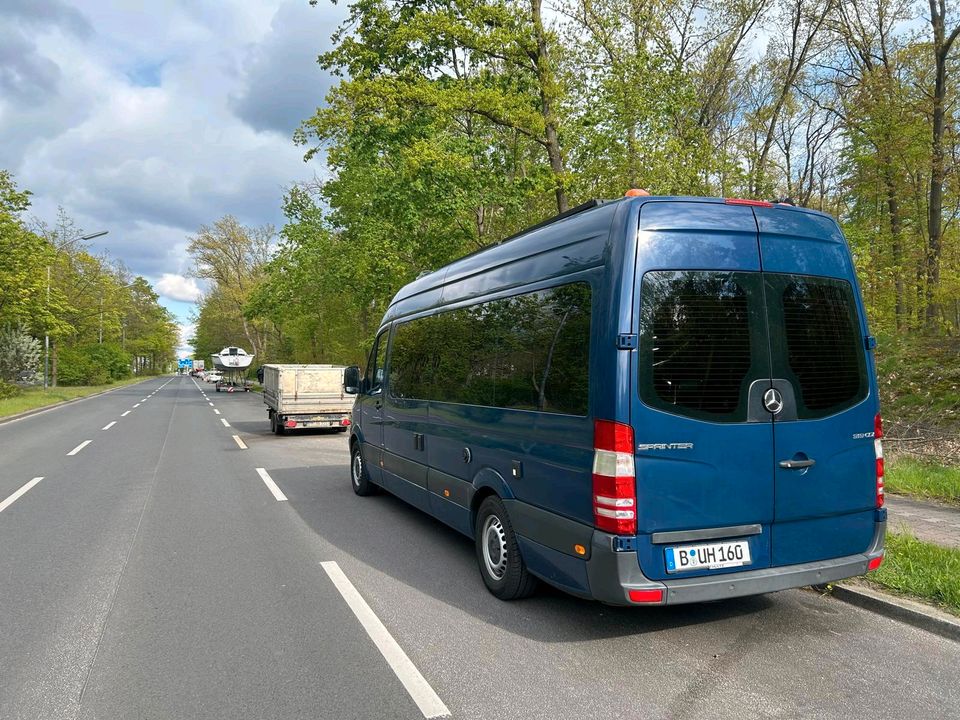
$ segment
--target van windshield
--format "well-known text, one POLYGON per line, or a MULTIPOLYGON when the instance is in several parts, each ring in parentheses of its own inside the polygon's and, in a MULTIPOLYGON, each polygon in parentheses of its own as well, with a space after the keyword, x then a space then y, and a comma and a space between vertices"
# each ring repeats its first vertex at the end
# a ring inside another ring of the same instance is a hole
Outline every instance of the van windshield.
POLYGON ((639 391, 642 400, 649 406, 672 413, 717 422, 746 422, 749 386, 757 379, 782 378, 792 383, 797 399, 797 418, 806 419, 824 417, 852 406, 866 397, 868 387, 864 352, 852 288, 845 280, 787 274, 677 270, 646 272, 641 283, 640 372, 639 391))

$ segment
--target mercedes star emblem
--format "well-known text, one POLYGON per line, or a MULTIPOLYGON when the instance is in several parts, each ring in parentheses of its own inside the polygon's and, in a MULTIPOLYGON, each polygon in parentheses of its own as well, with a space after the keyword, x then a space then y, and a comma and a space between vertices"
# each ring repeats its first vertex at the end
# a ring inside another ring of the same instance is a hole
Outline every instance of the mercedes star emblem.
POLYGON ((763 404, 767 411, 774 415, 780 413, 783 408, 783 401, 780 392, 774 388, 770 388, 765 393, 763 397, 763 404))

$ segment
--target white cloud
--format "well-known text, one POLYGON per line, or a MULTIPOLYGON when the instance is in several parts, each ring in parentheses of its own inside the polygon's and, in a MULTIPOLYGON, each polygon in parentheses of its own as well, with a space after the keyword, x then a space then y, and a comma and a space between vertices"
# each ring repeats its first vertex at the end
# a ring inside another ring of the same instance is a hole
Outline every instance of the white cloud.
POLYGON ((193 278, 187 278, 178 274, 168 273, 164 273, 159 281, 154 284, 155 291, 160 295, 170 299, 186 302, 197 302, 200 298, 202 293, 196 282, 193 278))
MULTIPOLYGON (((341 6, 307 7, 305 0, 247 0, 227 5, 220 0, 193 0, 145 4, 140 0, 33 0, 0 1, 0 144, 0 168, 12 171, 21 187, 33 191, 33 214, 50 221, 60 205, 88 232, 109 230, 109 234, 92 242, 94 252, 105 251, 138 274, 150 277, 182 276, 186 268, 185 239, 200 227, 230 213, 247 225, 282 224, 281 202, 285 187, 323 171, 319 162, 303 164, 303 149, 293 145, 289 132, 321 102, 329 81, 314 61, 346 10, 341 6), (273 72, 278 73, 276 87, 269 82, 273 72)), ((170 293, 193 290, 172 284, 170 293)))

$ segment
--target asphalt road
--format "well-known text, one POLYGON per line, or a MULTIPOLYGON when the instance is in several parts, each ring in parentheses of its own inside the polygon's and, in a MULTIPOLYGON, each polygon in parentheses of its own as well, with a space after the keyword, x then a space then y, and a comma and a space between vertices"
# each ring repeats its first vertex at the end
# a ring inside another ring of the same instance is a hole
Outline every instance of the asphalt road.
POLYGON ((167 376, 0 426, 0 719, 421 718, 447 709, 454 718, 527 718, 960 717, 960 644, 803 590, 712 604, 671 608, 614 609, 545 589, 527 601, 504 604, 487 593, 477 572, 471 541, 388 495, 358 499, 350 489, 345 435, 312 431, 280 437, 272 436, 259 394, 219 393, 191 379, 167 376))

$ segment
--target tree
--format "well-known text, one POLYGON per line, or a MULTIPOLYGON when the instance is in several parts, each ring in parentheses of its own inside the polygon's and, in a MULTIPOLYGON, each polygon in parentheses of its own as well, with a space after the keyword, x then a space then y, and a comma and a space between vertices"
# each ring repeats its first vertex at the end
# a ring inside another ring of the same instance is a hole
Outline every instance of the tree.
POLYGON ((947 33, 945 0, 929 0, 930 18, 933 40, 932 47, 935 71, 934 88, 932 98, 932 130, 928 214, 928 243, 926 263, 926 317, 928 330, 935 330, 940 317, 940 303, 937 294, 940 284, 940 268, 942 252, 943 193, 946 170, 944 147, 948 62, 953 44, 960 33, 960 22, 947 33))
POLYGON ((36 371, 39 366, 41 354, 41 343, 29 334, 25 328, 21 326, 10 326, 0 331, 0 380, 11 381, 16 379, 21 371, 36 371))
POLYGON ((252 228, 241 225, 234 217, 226 215, 211 226, 202 226, 197 234, 189 239, 188 252, 194 260, 194 274, 213 283, 217 298, 227 304, 240 320, 241 326, 254 355, 263 356, 267 350, 268 329, 263 322, 248 320, 243 314, 244 306, 262 276, 263 268, 268 259, 270 242, 274 235, 273 227, 267 226, 252 228))

